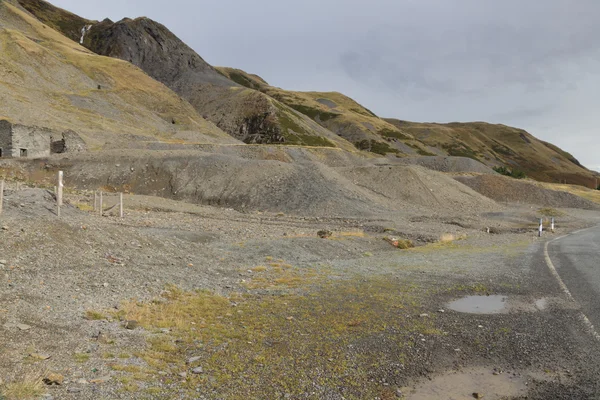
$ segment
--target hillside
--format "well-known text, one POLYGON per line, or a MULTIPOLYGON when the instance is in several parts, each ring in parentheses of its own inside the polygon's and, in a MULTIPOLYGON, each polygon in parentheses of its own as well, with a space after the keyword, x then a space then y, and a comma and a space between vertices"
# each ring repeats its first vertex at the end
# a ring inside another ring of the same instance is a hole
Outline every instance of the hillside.
MULTIPOLYGON (((113 69, 128 68, 128 73, 140 73, 133 64, 184 98, 195 110, 191 110, 188 104, 179 100, 178 106, 195 117, 186 118, 168 106, 174 95, 165 93, 169 102, 137 94, 129 95, 137 101, 158 102, 150 110, 158 109, 163 121, 160 127, 151 123, 155 118, 137 117, 145 123, 135 125, 132 119, 124 125, 133 125, 133 131, 157 136, 157 132, 172 132, 161 135, 188 142, 202 142, 208 139, 187 134, 176 135, 173 131, 191 119, 195 122, 184 130, 202 130, 224 141, 223 131, 245 143, 335 147, 349 151, 364 150, 382 155, 411 156, 463 156, 479 161, 490 167, 503 166, 511 170, 523 170, 530 178, 550 182, 565 182, 593 187, 595 175, 580 165, 572 155, 551 144, 539 140, 523 130, 502 125, 492 125, 481 122, 441 124, 412 122, 381 118, 349 97, 337 92, 306 92, 290 91, 272 86, 259 76, 238 69, 212 66, 164 26, 148 18, 124 19, 115 23, 109 20, 98 22, 84 19, 41 0, 19 0, 20 4, 40 20, 96 53, 129 62, 103 61, 113 69), (176 124, 167 128, 169 121, 176 124)), ((137 90, 148 93, 162 93, 147 89, 159 85, 148 77, 123 79, 127 75, 117 71, 116 79, 126 91, 137 90), (127 82, 137 82, 128 86, 127 82)), ((85 96, 103 96, 111 87, 98 78, 76 101, 90 103, 85 96), (96 85, 104 90, 92 90, 96 85)), ((63 36, 55 35, 64 48, 70 48, 73 54, 91 54, 63 36)), ((89 122, 98 128, 99 121, 103 123, 102 130, 113 131, 124 124, 119 120, 113 125, 103 117, 89 122)), ((47 114, 39 113, 34 118, 46 127, 56 125, 47 114)), ((41 39, 30 46, 48 48, 47 41, 41 39)), ((86 63, 78 61, 69 65, 86 70, 86 63)), ((32 57, 21 57, 20 62, 31 62, 32 57)), ((9 115, 14 118, 17 101, 13 100, 15 106, 9 115)), ((107 114, 119 114, 118 107, 107 114)), ((95 60, 108 60, 104 58, 86 57, 95 60)), ((97 100, 93 107, 103 109, 99 105, 97 100)), ((21 97, 31 96, 26 90, 21 97)), ((37 78, 27 81, 36 82, 37 78)))
POLYGON ((238 69, 217 66, 217 70, 238 84, 257 90, 306 115, 323 127, 346 139, 360 149, 380 154, 435 155, 435 150, 427 147, 407 133, 377 116, 372 112, 352 99, 338 92, 305 92, 289 91, 271 86, 263 79, 257 76, 238 69))
POLYGON ((261 93, 246 89, 230 80, 217 71, 163 25, 147 18, 124 19, 114 24, 110 19, 91 25, 83 40, 83 45, 98 54, 128 61, 142 69, 153 78, 165 84, 191 103, 199 113, 232 136, 247 143, 270 143, 336 147, 351 149, 350 145, 329 132, 321 129, 302 115, 261 93))
POLYGON ((205 120, 186 102, 165 86, 147 76, 139 69, 126 62, 96 55, 43 24, 24 10, 3 0, 0 4, 0 103, 0 117, 18 123, 57 129, 61 131, 70 129, 79 133, 91 149, 100 149, 108 145, 117 147, 120 141, 184 141, 204 143, 235 143, 232 139, 213 124, 205 120))
POLYGON ((482 122, 438 124, 434 123, 417 123, 387 118, 388 122, 409 133, 422 142, 439 150, 450 156, 460 156, 472 158, 492 167, 504 166, 512 170, 516 169, 524 171, 528 176, 537 180, 551 182, 568 182, 590 187, 594 186, 595 182, 594 174, 581 165, 572 155, 551 144, 541 141, 524 130, 503 125, 495 125, 482 122))

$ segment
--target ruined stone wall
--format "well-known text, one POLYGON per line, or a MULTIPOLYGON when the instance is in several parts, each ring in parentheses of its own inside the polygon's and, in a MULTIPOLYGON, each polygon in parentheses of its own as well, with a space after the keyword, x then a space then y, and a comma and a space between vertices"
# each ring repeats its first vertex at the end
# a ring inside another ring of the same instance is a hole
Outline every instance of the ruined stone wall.
POLYGON ((12 154, 12 124, 5 120, 0 120, 0 157, 10 157, 12 154))
POLYGON ((52 131, 46 128, 32 127, 21 125, 12 125, 12 152, 11 156, 15 158, 37 158, 50 156, 52 131))

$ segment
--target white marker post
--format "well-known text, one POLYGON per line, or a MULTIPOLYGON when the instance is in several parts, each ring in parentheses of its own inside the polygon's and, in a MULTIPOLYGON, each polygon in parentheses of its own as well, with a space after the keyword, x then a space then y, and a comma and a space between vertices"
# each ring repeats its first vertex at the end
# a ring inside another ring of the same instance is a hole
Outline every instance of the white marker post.
POLYGON ((3 208, 3 204, 4 186, 4 180, 0 180, 0 215, 2 212, 3 208))
POLYGON ((97 196, 97 191, 94 191, 94 200, 93 209, 95 213, 97 210, 97 200, 98 194, 97 196))
POLYGON ((555 230, 555 219, 554 216, 551 220, 551 230, 553 234, 555 230))
POLYGON ((57 202, 57 214, 60 218, 61 214, 61 207, 63 204, 63 171, 59 171, 58 173, 57 194, 56 192, 57 202))
POLYGON ((104 192, 100 191, 99 196, 99 210, 100 216, 103 216, 103 193, 104 192))
POLYGON ((541 237, 543 232, 543 219, 540 218, 539 231, 539 237, 541 237))
POLYGON ((120 218, 122 218, 124 217, 123 208, 123 193, 119 193, 119 212, 120 218))

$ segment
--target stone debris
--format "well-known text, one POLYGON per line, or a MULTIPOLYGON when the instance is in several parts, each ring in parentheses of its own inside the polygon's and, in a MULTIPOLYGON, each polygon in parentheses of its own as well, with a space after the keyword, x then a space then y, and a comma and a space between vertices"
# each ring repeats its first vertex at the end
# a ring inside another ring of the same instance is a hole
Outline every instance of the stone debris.
POLYGON ((200 360, 202 358, 199 356, 196 356, 192 357, 187 360, 187 364, 192 364, 200 360))
POLYGON ((320 238, 325 239, 330 238, 333 234, 333 232, 329 230, 321 230, 317 232, 317 236, 320 238))
POLYGON ((133 320, 129 320, 125 322, 124 327, 129 330, 133 330, 137 328, 139 325, 139 323, 137 321, 133 320))
POLYGON ((64 383, 64 379, 65 379, 63 375, 56 373, 48 373, 44 379, 42 380, 45 384, 50 386, 55 385, 61 385, 64 383))
POLYGON ((40 353, 32 353, 28 356, 34 359, 43 361, 47 360, 51 358, 51 355, 40 353))

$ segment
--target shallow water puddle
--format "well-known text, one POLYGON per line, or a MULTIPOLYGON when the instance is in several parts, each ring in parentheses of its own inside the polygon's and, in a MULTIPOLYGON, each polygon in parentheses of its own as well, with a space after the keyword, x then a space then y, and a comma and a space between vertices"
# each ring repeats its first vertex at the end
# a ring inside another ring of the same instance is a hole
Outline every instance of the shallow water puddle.
POLYGON ((425 399, 438 400, 465 400, 474 398, 474 393, 479 393, 484 399, 489 400, 525 395, 527 388, 525 377, 503 374, 495 375, 489 370, 477 368, 472 369, 466 369, 459 372, 451 372, 434 378, 413 389, 404 389, 405 399, 410 400, 420 400, 425 399))
POLYGON ((468 296, 449 303, 447 307, 452 310, 465 313, 484 314, 491 314, 504 313, 508 312, 506 301, 508 297, 500 295, 491 295, 489 296, 468 296))

